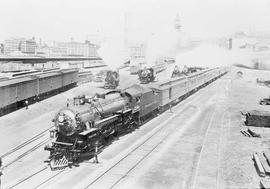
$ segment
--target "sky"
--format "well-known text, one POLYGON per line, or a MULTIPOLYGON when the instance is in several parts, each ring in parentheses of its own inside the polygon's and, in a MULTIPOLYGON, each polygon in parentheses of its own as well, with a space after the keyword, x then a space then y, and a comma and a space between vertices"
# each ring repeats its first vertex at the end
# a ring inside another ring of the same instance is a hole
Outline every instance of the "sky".
POLYGON ((175 16, 179 14, 183 31, 190 36, 199 37, 215 37, 227 35, 240 30, 248 31, 253 30, 266 31, 270 31, 270 0, 112 0, 11 0, 0 0, 0 21, 1 25, 0 36, 0 42, 9 37, 23 37, 30 38, 34 36, 46 40, 68 41, 72 38, 77 41, 82 41, 93 38, 97 35, 107 38, 124 38, 125 14, 128 21, 128 30, 129 40, 146 40, 152 35, 161 31, 173 29, 175 16))

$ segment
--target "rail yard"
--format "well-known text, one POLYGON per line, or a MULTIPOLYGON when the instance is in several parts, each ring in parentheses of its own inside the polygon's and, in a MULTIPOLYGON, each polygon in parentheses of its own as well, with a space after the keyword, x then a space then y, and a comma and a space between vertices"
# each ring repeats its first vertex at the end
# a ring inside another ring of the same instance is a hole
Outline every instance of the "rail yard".
MULTIPOLYGON (((57 112, 64 106, 66 106, 67 100, 82 94, 92 96, 97 93, 103 94, 114 89, 103 89, 103 83, 86 83, 62 93, 31 105, 26 109, 21 109, 0 117, 1 132, 0 137, 7 139, 0 143, 3 176, 2 177, 2 188, 180 188, 259 188, 260 180, 252 159, 252 152, 267 150, 267 137, 270 133, 266 128, 252 128, 263 137, 259 138, 247 138, 239 132, 246 127, 240 112, 249 109, 267 110, 267 107, 258 104, 261 94, 267 94, 267 87, 257 85, 256 77, 267 77, 267 72, 233 67, 226 69, 228 73, 207 85, 180 99, 173 96, 173 91, 171 91, 172 99, 177 100, 174 106, 167 107, 158 115, 145 119, 140 126, 136 129, 114 138, 107 144, 100 146, 97 156, 99 163, 95 163, 95 156, 90 157, 75 166, 54 170, 44 162, 50 154, 43 148, 55 139, 50 138, 50 132, 54 127, 52 120, 57 112), (240 70, 243 74, 242 78, 236 74, 240 70)), ((126 69, 120 71, 120 88, 126 88, 133 84, 139 84, 138 76, 132 75, 126 69)), ((143 87, 149 87, 156 91, 158 86, 168 80, 160 81, 150 84, 144 84, 143 87)), ((176 78, 170 81, 170 86, 177 86, 180 79, 176 78)))
POLYGON ((38 0, 0 0, 0 22, 3 29, 0 32, 0 189, 255 189, 270 189, 270 52, 270 43, 269 2, 265 0, 253 1, 239 0, 235 1, 215 0, 169 0, 124 0, 109 1, 105 0, 50 0, 46 1, 38 0))

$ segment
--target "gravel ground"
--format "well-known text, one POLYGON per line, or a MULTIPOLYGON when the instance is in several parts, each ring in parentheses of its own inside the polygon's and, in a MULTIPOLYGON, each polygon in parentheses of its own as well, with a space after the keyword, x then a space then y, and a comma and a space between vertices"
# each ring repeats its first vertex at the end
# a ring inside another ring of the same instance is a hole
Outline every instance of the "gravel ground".
POLYGON ((262 135, 262 138, 252 138, 243 136, 240 132, 242 130, 247 130, 248 127, 244 125, 244 117, 242 116, 240 111, 259 110, 270 111, 269 106, 263 106, 258 103, 261 98, 269 96, 270 89, 265 86, 261 86, 256 83, 256 78, 262 78, 267 79, 270 75, 269 71, 241 69, 243 73, 242 77, 237 76, 236 72, 240 70, 235 68, 232 74, 233 79, 231 82, 228 94, 228 109, 230 120, 229 134, 227 136, 227 142, 225 147, 221 165, 224 169, 223 176, 225 185, 224 188, 259 188, 259 183, 260 179, 256 171, 252 157, 253 152, 260 152, 268 149, 270 129, 266 128, 249 127, 254 131, 262 135))

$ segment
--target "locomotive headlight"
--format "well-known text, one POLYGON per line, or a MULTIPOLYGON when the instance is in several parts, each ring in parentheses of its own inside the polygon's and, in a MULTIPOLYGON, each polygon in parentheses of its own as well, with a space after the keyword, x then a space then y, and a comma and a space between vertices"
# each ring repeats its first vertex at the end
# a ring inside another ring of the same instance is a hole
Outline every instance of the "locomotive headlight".
POLYGON ((76 112, 71 109, 67 108, 63 108, 65 109, 60 110, 58 114, 56 115, 55 120, 55 125, 57 132, 58 133, 59 133, 66 136, 70 136, 76 133, 78 128, 78 124, 76 118, 76 112))
POLYGON ((58 120, 58 125, 61 126, 63 126, 65 121, 65 119, 64 115, 59 115, 58 119, 57 122, 58 120))
POLYGON ((55 130, 50 130, 50 138, 53 138, 51 139, 55 138, 55 130))
POLYGON ((58 120, 59 123, 63 123, 65 119, 63 115, 59 115, 58 120))

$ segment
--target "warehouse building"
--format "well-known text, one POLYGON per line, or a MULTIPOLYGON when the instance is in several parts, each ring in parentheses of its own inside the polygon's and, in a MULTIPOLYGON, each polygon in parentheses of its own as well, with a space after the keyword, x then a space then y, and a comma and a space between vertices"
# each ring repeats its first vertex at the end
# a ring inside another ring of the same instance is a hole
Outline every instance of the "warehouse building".
POLYGON ((34 38, 30 39, 20 38, 9 38, 11 39, 6 39, 4 43, 4 54, 8 55, 13 53, 15 52, 19 52, 29 54, 34 54, 36 53, 37 45, 34 38))

